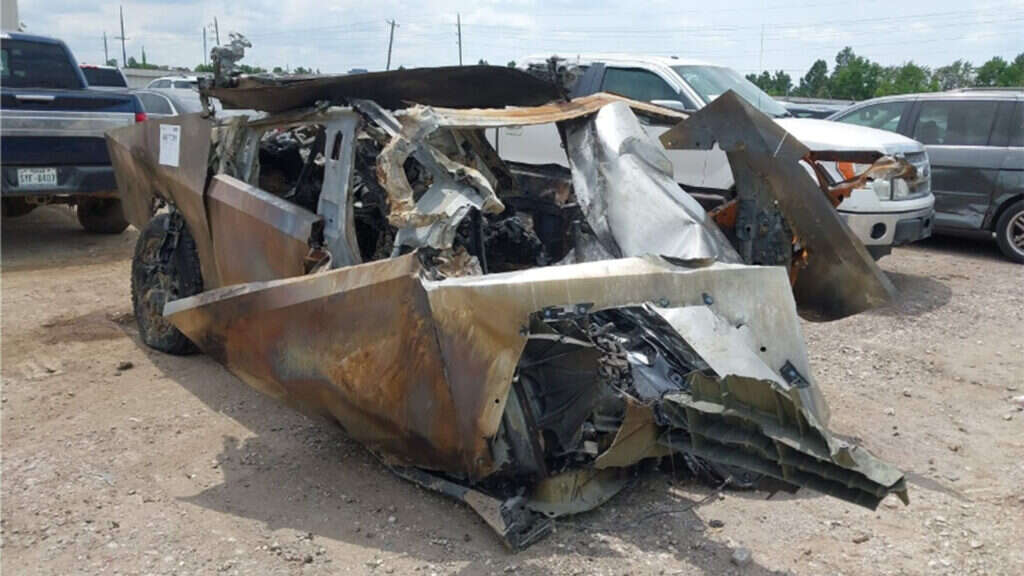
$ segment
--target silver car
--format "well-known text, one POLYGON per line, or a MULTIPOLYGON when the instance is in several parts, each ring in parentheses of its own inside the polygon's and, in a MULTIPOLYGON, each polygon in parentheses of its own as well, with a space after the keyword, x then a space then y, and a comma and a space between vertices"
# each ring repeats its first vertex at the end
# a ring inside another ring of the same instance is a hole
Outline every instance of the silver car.
POLYGON ((934 232, 949 234, 980 234, 995 237, 1003 253, 1011 260, 1024 264, 1024 88, 989 88, 937 93, 911 94, 879 98, 862 102, 831 116, 831 120, 894 131, 918 140, 926 147, 932 167, 932 191, 935 197, 934 232))

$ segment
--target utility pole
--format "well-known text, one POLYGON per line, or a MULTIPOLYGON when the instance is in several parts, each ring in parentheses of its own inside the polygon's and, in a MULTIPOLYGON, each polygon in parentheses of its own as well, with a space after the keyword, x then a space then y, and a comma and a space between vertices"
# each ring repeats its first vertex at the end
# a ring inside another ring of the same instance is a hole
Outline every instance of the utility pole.
POLYGON ((457 29, 458 45, 459 65, 462 66, 463 64, 462 49, 461 23, 461 17, 459 13, 457 13, 457 29))
POLYGON ((107 36, 104 30, 103 36, 104 54, 104 66, 109 62, 108 47, 107 36))
POLYGON ((202 30, 203 42, 203 64, 206 65, 207 63, 207 57, 208 53, 207 46, 207 31, 205 25, 202 30))
POLYGON ((215 16, 214 20, 215 38, 217 46, 220 46, 219 35, 219 28, 217 19, 215 16))
POLYGON ((120 39, 122 47, 122 56, 121 67, 126 69, 127 65, 127 60, 125 44, 126 39, 125 34, 124 24, 123 9, 123 4, 120 7, 120 28, 121 32, 119 37, 115 39, 120 39))
POLYGON ((390 66, 391 60, 392 50, 394 34, 394 30, 396 26, 395 20, 393 19, 387 22, 390 26, 390 31, 388 47, 387 58, 386 70, 390 70, 390 66))

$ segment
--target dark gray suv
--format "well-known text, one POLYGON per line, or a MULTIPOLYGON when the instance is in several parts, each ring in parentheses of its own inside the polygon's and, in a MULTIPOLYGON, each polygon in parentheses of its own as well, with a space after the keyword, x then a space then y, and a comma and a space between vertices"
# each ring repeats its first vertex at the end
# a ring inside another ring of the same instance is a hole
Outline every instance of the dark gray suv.
POLYGON ((935 197, 934 232, 941 234, 980 234, 994 235, 1003 253, 1015 262, 1024 263, 1024 88, 1007 89, 974 89, 938 93, 910 94, 878 98, 856 104, 831 116, 831 120, 894 131, 924 143, 930 159, 932 172, 932 191, 935 197))

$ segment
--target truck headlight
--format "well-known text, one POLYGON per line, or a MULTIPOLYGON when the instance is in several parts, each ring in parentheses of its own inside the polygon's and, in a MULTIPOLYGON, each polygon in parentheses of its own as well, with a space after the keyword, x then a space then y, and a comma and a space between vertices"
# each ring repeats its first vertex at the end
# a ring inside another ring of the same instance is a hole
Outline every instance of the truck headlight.
POLYGON ((892 191, 892 199, 896 200, 908 197, 911 193, 910 186, 904 178, 893 179, 891 187, 892 191))
MULTIPOLYGON (((891 183, 893 181, 885 180, 871 180, 869 185, 875 193, 879 200, 883 200, 884 201, 892 199, 893 193, 893 187, 891 183)), ((902 182, 902 180, 898 180, 897 181, 902 182)))

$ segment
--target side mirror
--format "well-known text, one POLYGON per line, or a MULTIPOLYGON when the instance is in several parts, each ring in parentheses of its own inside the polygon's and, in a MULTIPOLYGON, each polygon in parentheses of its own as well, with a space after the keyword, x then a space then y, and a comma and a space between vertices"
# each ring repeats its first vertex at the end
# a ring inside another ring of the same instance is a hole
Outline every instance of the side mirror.
POLYGON ((681 101, 677 100, 671 100, 667 99, 663 100, 656 99, 649 102, 654 105, 659 106, 681 112, 692 112, 692 110, 687 110, 685 106, 681 101))

